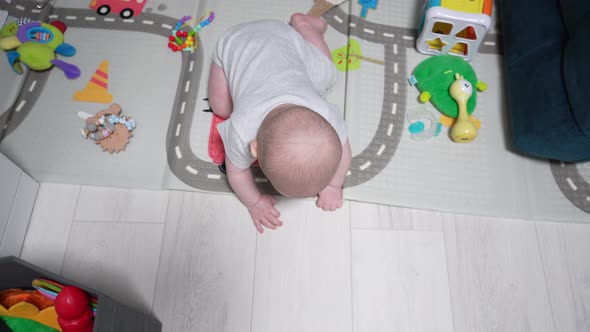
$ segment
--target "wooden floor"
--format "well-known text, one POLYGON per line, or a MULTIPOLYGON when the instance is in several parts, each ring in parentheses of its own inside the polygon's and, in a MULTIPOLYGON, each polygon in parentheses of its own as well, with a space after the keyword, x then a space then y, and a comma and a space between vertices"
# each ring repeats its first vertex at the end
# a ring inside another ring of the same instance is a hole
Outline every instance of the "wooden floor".
POLYGON ((279 206, 285 225, 282 229, 257 235, 246 211, 234 196, 196 193, 112 189, 58 184, 41 184, 21 255, 26 260, 100 290, 125 303, 151 312, 163 322, 164 331, 309 332, 448 331, 464 332, 483 331, 590 331, 590 224, 549 223, 468 216, 349 202, 336 212, 327 213, 315 208, 313 200, 281 200, 279 206))

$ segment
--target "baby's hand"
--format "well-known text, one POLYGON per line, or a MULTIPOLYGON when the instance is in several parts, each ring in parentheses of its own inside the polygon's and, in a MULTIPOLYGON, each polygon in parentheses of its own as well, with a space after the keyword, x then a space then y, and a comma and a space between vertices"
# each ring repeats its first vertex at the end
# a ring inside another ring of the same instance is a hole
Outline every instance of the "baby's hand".
POLYGON ((329 185, 319 193, 318 198, 316 202, 316 206, 326 211, 334 211, 339 208, 341 208, 343 203, 342 198, 342 188, 337 188, 329 185))
POLYGON ((264 232, 262 225, 270 229, 275 229, 283 224, 278 218, 280 215, 279 211, 274 208, 274 205, 278 202, 273 196, 264 194, 266 195, 262 195, 258 202, 247 208, 257 229, 260 233, 264 232))

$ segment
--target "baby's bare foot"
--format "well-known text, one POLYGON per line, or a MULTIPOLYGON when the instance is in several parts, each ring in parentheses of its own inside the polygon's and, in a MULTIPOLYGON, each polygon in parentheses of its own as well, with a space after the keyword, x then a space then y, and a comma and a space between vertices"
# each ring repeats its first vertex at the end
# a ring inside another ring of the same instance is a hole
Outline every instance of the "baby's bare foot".
POLYGON ((311 16, 299 13, 297 13, 292 15, 291 20, 291 24, 296 30, 299 28, 304 28, 309 27, 321 34, 325 33, 327 29, 327 24, 324 20, 319 17, 311 16))
POLYGON ((338 188, 328 185, 323 191, 319 193, 318 198, 316 202, 316 206, 326 211, 334 211, 339 208, 341 208, 343 203, 342 196, 342 188, 338 188))

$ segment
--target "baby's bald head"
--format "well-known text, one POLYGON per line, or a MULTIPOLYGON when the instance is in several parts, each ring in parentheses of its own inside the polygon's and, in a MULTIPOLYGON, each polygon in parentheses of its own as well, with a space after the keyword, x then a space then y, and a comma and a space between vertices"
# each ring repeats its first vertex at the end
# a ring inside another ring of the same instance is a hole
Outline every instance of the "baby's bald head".
POLYGON ((275 109, 269 113, 262 123, 257 136, 257 156, 262 170, 277 190, 285 196, 294 197, 311 197, 316 195, 328 185, 337 170, 342 154, 342 145, 336 132, 333 128, 322 116, 307 108, 296 106, 288 106, 275 109))

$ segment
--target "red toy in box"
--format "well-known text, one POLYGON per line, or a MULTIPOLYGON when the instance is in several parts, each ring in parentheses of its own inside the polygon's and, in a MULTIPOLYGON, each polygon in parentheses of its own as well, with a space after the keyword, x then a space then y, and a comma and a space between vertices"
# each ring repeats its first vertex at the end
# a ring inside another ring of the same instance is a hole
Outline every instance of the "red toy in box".
POLYGON ((63 332, 93 332, 93 315, 91 307, 89 305, 89 299, 87 294, 79 288, 74 286, 65 286, 58 294, 55 301, 55 308, 58 315, 58 322, 63 332))

